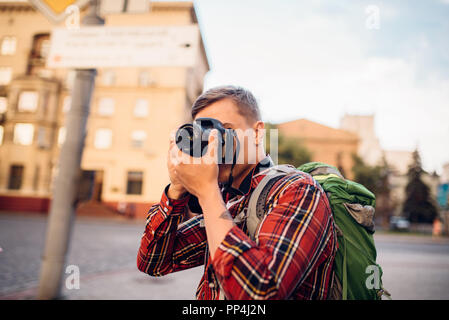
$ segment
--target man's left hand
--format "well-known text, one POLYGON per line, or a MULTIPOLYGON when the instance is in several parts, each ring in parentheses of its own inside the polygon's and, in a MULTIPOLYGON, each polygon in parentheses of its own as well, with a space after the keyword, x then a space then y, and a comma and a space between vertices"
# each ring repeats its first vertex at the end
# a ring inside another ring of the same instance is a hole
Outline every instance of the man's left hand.
POLYGON ((195 159, 184 153, 179 148, 174 147, 170 153, 170 161, 172 161, 178 179, 189 193, 190 193, 197 197, 200 201, 212 192, 219 190, 218 183, 218 165, 217 152, 218 140, 217 138, 218 130, 212 130, 209 136, 207 153, 203 157, 195 159))

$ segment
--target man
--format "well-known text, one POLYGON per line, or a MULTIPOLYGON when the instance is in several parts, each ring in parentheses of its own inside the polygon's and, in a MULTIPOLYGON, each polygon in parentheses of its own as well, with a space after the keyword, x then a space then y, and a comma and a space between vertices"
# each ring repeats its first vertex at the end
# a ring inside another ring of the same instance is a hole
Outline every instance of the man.
MULTIPOLYGON (((250 130, 255 134, 245 137, 239 136, 242 160, 234 166, 206 160, 196 164, 187 164, 180 160, 184 156, 171 139, 168 160, 168 169, 171 183, 164 190, 161 201, 150 209, 137 258, 138 269, 153 276, 159 276, 205 264, 204 274, 197 289, 196 299, 327 299, 333 275, 332 267, 336 249, 336 237, 331 209, 324 192, 312 177, 299 171, 281 178, 272 186, 267 198, 267 213, 260 226, 254 242, 247 234, 246 221, 234 222, 234 217, 247 208, 249 198, 255 187, 270 170, 271 160, 265 153, 262 140, 264 127, 256 100, 250 92, 238 87, 226 86, 211 89, 202 94, 195 102, 192 108, 192 119, 213 118, 219 120, 225 128, 231 128, 240 132, 250 130), (181 224, 191 194, 197 197, 202 213, 181 224), (232 175, 232 187, 219 188, 228 181, 232 175)), ((215 130, 209 140, 208 156, 213 158, 217 139, 215 130)))

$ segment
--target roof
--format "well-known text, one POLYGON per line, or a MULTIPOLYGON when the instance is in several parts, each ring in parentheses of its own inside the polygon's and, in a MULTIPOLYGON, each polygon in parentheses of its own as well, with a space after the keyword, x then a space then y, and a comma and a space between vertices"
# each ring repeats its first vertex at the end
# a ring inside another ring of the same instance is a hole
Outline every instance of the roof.
POLYGON ((292 137, 310 140, 335 140, 349 142, 356 142, 360 139, 356 134, 342 129, 337 129, 315 122, 305 119, 299 119, 291 121, 278 124, 277 126, 280 132, 284 135, 288 137, 292 137))

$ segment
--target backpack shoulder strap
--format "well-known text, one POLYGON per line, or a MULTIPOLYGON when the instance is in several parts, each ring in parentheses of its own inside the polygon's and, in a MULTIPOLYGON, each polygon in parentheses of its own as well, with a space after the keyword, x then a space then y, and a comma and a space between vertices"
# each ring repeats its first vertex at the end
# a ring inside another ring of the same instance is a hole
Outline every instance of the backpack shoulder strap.
POLYGON ((248 232, 251 239, 255 241, 255 236, 259 226, 265 215, 266 214, 265 210, 266 202, 269 192, 274 183, 289 173, 296 172, 296 170, 294 167, 287 165, 277 165, 279 166, 274 166, 266 170, 270 170, 266 175, 259 183, 253 191, 250 196, 247 213, 246 222, 248 232))

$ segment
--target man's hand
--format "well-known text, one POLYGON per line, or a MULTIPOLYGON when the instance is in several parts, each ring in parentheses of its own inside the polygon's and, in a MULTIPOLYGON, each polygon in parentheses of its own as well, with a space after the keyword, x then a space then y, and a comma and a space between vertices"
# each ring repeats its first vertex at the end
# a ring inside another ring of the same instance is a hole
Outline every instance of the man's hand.
POLYGON ((181 185, 189 192, 197 197, 202 208, 205 224, 208 244, 211 256, 212 258, 216 251, 228 232, 234 225, 232 218, 228 213, 218 185, 218 172, 217 149, 218 145, 217 130, 212 130, 209 137, 207 154, 199 159, 194 159, 177 148, 176 144, 172 143, 170 148, 169 159, 170 165, 173 171, 172 180, 181 185))
POLYGON ((175 190, 182 190, 181 187, 185 189, 190 193, 196 196, 200 201, 209 195, 212 191, 219 191, 218 182, 217 144, 218 146, 217 131, 213 129, 209 137, 207 153, 202 158, 193 158, 179 150, 173 140, 171 142, 169 156, 169 166, 170 178, 175 190))
POLYGON ((179 150, 176 145, 174 141, 174 133, 170 139, 169 152, 168 150, 167 164, 169 176, 171 183, 168 190, 167 194, 168 198, 173 199, 179 199, 183 197, 187 191, 177 177, 177 173, 175 169, 175 165, 176 163, 173 159, 173 155, 177 154, 179 150))

